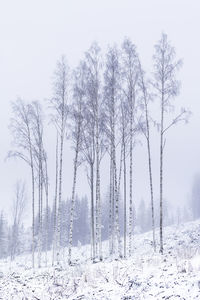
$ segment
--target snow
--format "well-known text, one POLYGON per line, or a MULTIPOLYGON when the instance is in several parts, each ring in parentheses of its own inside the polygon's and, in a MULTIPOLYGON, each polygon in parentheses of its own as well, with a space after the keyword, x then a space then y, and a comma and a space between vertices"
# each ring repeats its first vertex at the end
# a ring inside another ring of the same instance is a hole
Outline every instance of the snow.
MULTIPOLYGON (((111 299, 115 300, 122 299, 145 299, 149 300, 154 299, 200 299, 200 220, 182 224, 178 226, 172 226, 164 228, 164 255, 159 254, 158 249, 155 254, 151 245, 152 232, 134 235, 134 248, 132 257, 128 259, 114 260, 107 258, 102 262, 92 264, 90 261, 90 245, 74 248, 73 251, 73 258, 76 263, 72 266, 67 266, 67 249, 64 249, 63 256, 65 259, 61 268, 53 267, 49 264, 47 267, 37 268, 33 271, 31 268, 31 255, 29 254, 17 257, 15 261, 11 263, 9 259, 0 260, 0 299, 8 300, 27 299, 38 299, 42 300, 55 299, 111 299)), ((103 242, 104 258, 108 252, 108 242, 103 242)), ((51 260, 52 255, 49 251, 49 263, 51 260)), ((157 229, 156 234, 158 240, 159 233, 157 229)), ((43 257, 43 267, 45 264, 45 257, 43 257)))

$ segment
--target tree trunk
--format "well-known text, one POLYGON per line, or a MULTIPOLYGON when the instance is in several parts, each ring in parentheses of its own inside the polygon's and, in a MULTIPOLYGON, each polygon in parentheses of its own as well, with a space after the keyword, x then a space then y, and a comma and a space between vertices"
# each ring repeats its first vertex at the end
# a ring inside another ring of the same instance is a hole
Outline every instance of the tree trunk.
POLYGON ((40 193, 41 186, 40 179, 41 181, 40 170, 40 165, 39 163, 38 176, 38 223, 39 221, 38 228, 38 268, 42 267, 41 266, 41 191, 40 193))
POLYGON ((57 263, 60 264, 61 244, 61 211, 62 193, 62 173, 63 155, 63 151, 64 135, 63 122, 65 121, 62 121, 62 128, 60 140, 60 161, 59 168, 60 166, 59 173, 59 190, 58 207, 58 214, 57 231, 58 242, 57 249, 57 263))
POLYGON ((164 106, 164 97, 162 93, 161 115, 161 126, 160 143, 160 253, 163 254, 163 128, 164 106))
POLYGON ((56 151, 56 170, 55 187, 54 205, 54 220, 53 237, 53 250, 52 265, 54 265, 55 257, 55 252, 57 249, 57 198, 58 182, 58 136, 57 134, 56 151))
POLYGON ((99 257, 101 262, 103 260, 102 245, 102 222, 101 224, 102 220, 102 209, 101 200, 100 185, 100 173, 99 176, 99 257))
POLYGON ((141 71, 142 87, 144 98, 145 113, 146 123, 146 129, 147 131, 145 136, 147 141, 148 160, 149 174, 150 191, 151 197, 151 205, 152 221, 152 225, 153 241, 153 245, 154 251, 156 251, 156 247, 155 230, 155 224, 154 205, 154 199, 153 188, 152 169, 151 157, 150 138, 150 131, 149 124, 148 107, 147 98, 146 89, 143 77, 142 70, 139 71, 141 71))
POLYGON ((118 245, 118 256, 121 257, 121 243, 120 236, 119 219, 119 200, 118 193, 117 176, 117 172, 116 159, 115 142, 115 134, 114 132, 113 142, 114 146, 113 153, 113 159, 114 183, 114 188, 115 206, 115 231, 117 239, 118 245))
POLYGON ((129 207, 129 256, 131 256, 132 250, 132 245, 133 227, 133 209, 132 192, 132 173, 133 157, 132 159, 133 153, 133 126, 132 113, 131 111, 130 129, 130 171, 129 169, 130 175, 130 180, 129 193, 130 198, 129 207))
POLYGON ((148 155, 149 171, 150 188, 151 196, 151 207, 152 219, 152 223, 153 239, 153 245, 154 251, 156 251, 156 247, 155 232, 155 224, 154 209, 154 205, 153 188, 152 171, 151 160, 151 156, 150 145, 149 136, 147 140, 148 155))
POLYGON ((112 163, 112 157, 110 157, 110 182, 109 199, 109 252, 111 256, 113 253, 113 232, 112 234, 113 228, 113 217, 112 219, 113 211, 113 180, 112 170, 113 172, 112 163))
POLYGON ((32 149, 31 138, 29 126, 28 127, 28 141, 29 145, 30 159, 31 172, 32 182, 32 266, 34 270, 35 264, 35 180, 34 173, 33 156, 32 149))
POLYGON ((35 248, 35 186, 34 171, 32 159, 32 150, 31 153, 31 169, 32 185, 32 266, 34 269, 35 265, 35 254, 34 256, 35 248))
POLYGON ((47 267, 47 254, 49 241, 48 236, 49 238, 49 219, 48 202, 48 173, 47 164, 47 160, 48 159, 44 158, 45 166, 45 185, 46 201, 46 218, 45 222, 46 220, 45 228, 46 226, 45 231, 45 263, 47 267))
POLYGON ((96 255, 98 255, 100 260, 102 260, 101 237, 101 208, 100 189, 100 167, 99 148, 99 114, 98 101, 97 99, 96 116, 96 247, 96 255))
POLYGON ((91 233, 92 245, 91 243, 92 249, 92 260, 94 263, 95 259, 95 225, 94 206, 94 165, 92 162, 90 165, 90 174, 91 194, 91 233))
POLYGON ((41 259, 43 244, 43 169, 42 162, 41 151, 40 149, 39 160, 39 237, 38 254, 38 266, 40 269, 41 265, 41 259))
POLYGON ((124 127, 123 130, 123 159, 124 167, 123 165, 124 173, 124 258, 126 258, 126 240, 127 230, 126 232, 127 226, 127 211, 126 194, 126 151, 125 140, 125 136, 124 127))
POLYGON ((69 255, 68 259, 68 263, 71 264, 71 252, 72 248, 73 230, 73 225, 74 215, 75 197, 76 180, 77 172, 78 156, 79 148, 79 136, 76 145, 76 147, 74 163, 74 172, 73 181, 72 194, 71 203, 70 218, 70 222, 69 239, 69 244, 68 255, 69 255))

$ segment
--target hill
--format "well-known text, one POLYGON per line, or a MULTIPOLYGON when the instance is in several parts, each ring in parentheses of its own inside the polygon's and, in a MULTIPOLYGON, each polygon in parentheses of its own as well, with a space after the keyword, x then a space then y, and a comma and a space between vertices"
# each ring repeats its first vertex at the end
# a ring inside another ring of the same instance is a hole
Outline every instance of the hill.
MULTIPOLYGON (((76 263, 72 266, 67 266, 67 250, 63 249, 63 254, 64 260, 61 268, 49 266, 37 269, 33 272, 31 268, 31 257, 29 254, 17 257, 15 262, 10 262, 9 259, 0 261, 0 299, 8 300, 23 299, 38 299, 42 300, 55 299, 88 299, 111 299, 115 300, 122 299, 145 299, 149 300, 154 299, 200 299, 200 220, 186 223, 177 226, 169 226, 164 229, 164 255, 159 254, 158 252, 154 253, 151 244, 151 240, 152 232, 134 235, 134 248, 132 257, 128 259, 116 260, 106 259, 106 254, 108 251, 108 243, 104 242, 103 246, 105 258, 103 262, 92 264, 89 259, 90 255, 90 246, 88 245, 73 249, 73 256, 76 263)), ((49 252, 49 260, 52 254, 49 252)), ((158 239, 158 230, 156 233, 158 239)))

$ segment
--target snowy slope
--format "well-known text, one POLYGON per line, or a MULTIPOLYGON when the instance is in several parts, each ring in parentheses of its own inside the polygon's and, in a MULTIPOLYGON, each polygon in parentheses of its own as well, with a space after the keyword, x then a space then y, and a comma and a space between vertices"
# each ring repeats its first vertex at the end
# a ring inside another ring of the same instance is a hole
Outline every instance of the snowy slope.
MULTIPOLYGON (((55 299, 111 299, 115 300, 122 299, 145 299, 149 300, 154 299, 200 299, 200 220, 183 224, 178 227, 176 226, 167 227, 164 231, 164 256, 158 253, 154 254, 151 245, 151 232, 134 236, 134 252, 132 258, 126 260, 112 261, 108 259, 101 263, 91 264, 89 259, 90 255, 90 247, 86 246, 74 249, 73 253, 73 257, 77 259, 76 265, 69 267, 67 264, 67 255, 63 254, 66 259, 63 263, 63 269, 55 269, 51 266, 38 269, 33 273, 31 267, 31 255, 17 257, 15 262, 10 263, 9 259, 0 261, 0 299, 8 300, 23 299, 38 299, 42 300, 55 299)), ((106 241, 104 244, 104 256, 106 256, 108 249, 108 245, 106 241)), ((49 262, 51 258, 51 253, 49 253, 49 262)))

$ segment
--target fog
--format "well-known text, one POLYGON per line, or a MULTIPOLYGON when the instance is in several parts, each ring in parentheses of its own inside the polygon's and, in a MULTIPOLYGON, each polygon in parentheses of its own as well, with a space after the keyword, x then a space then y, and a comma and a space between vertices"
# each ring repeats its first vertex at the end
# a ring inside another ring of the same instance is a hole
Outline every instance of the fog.
MULTIPOLYGON (((11 143, 12 139, 8 127, 11 114, 11 101, 15 101, 19 96, 28 101, 39 100, 43 103, 52 96, 52 77, 57 61, 64 53, 71 68, 75 67, 95 39, 105 52, 108 46, 106 45, 116 43, 120 46, 124 37, 128 37, 135 43, 143 65, 148 75, 152 72, 152 57, 154 50, 154 45, 160 38, 162 32, 166 32, 172 45, 176 48, 177 58, 183 58, 184 64, 177 77, 181 80, 181 92, 174 102, 177 109, 183 106, 191 110, 192 115, 187 125, 179 124, 168 133, 165 151, 164 172, 164 198, 173 204, 178 205, 189 201, 194 175, 200 171, 200 145, 199 141, 200 123, 200 83, 199 79, 200 61, 199 57, 200 49, 199 33, 200 23, 199 13, 200 1, 168 0, 134 1, 104 0, 98 1, 94 0, 54 1, 50 0, 37 1, 2 1, 0 5, 0 104, 0 135, 1 139, 0 156, 0 208, 9 211, 12 202, 14 185, 17 179, 22 178, 28 182, 29 170, 23 162, 14 160, 5 161, 8 152, 12 147, 11 143)), ((149 186, 147 168, 147 158, 146 147, 138 144, 134 152, 134 201, 138 203, 142 198, 149 200, 149 186)), ((72 155, 69 142, 65 144, 63 190, 66 198, 70 196, 72 183, 72 155)), ((155 198, 159 198, 159 143, 157 136, 156 129, 152 129, 152 153, 155 188, 155 198)), ((50 170, 51 198, 54 187, 54 159, 55 137, 51 125, 48 125, 48 150, 50 170)), ((78 175, 78 194, 83 195, 88 193, 88 185, 83 168, 78 175)), ((107 178, 105 174, 102 184, 102 194, 107 191, 107 178)), ((155 102, 152 106, 153 113, 156 117, 159 104, 155 102)))

